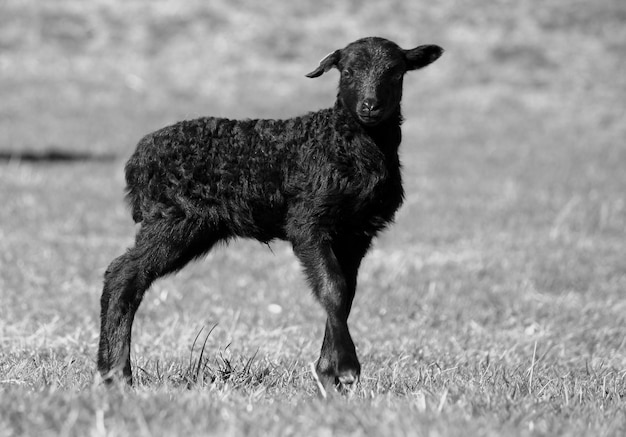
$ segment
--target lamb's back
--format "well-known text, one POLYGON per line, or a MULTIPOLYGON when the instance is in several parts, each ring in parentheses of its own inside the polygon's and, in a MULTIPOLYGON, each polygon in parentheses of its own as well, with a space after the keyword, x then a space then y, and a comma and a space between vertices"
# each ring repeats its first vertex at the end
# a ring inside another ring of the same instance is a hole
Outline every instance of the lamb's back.
MULTIPOLYGON (((269 210, 280 211, 284 206, 285 183, 289 180, 290 174, 297 171, 303 149, 310 149, 329 142, 329 120, 330 114, 328 110, 284 120, 259 119, 255 120, 233 120, 222 118, 207 117, 179 122, 156 131, 142 138, 126 166, 127 197, 132 209, 134 221, 140 222, 148 215, 181 215, 185 216, 210 214, 212 208, 237 209, 237 214, 257 206, 269 210)), ((250 210, 247 215, 255 213, 250 210)))

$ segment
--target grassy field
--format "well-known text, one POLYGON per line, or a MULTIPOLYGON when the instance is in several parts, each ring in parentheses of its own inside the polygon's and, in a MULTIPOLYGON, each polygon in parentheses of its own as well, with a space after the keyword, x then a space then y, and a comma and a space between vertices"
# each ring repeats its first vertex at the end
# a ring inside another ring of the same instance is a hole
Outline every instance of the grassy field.
POLYGON ((625 436, 626 430, 626 81, 626 4, 621 0, 594 2, 578 0, 466 2, 244 1, 179 2, 98 0, 89 2, 0 0, 0 436, 299 435, 535 436, 542 435, 625 436), (311 80, 304 77, 326 53, 367 34, 387 37, 406 47, 435 42, 447 50, 437 63, 405 79, 403 162, 407 198, 394 226, 381 236, 363 264, 350 325, 363 366, 362 383, 348 396, 319 400, 308 367, 317 357, 323 334, 323 313, 308 291, 297 261, 286 244, 238 241, 216 250, 178 275, 158 282, 147 295, 135 321, 133 351, 136 389, 106 389, 95 382, 101 279, 107 264, 133 242, 134 226, 123 200, 123 164, 141 135, 179 119, 209 114, 236 117, 284 117, 332 105, 337 74, 311 80), (52 151, 78 160, 36 160, 52 151))

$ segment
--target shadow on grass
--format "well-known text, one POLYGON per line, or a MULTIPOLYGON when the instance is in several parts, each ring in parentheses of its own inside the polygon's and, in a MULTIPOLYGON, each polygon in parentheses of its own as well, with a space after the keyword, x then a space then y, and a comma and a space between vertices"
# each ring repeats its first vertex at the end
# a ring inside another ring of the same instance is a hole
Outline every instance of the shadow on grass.
POLYGON ((10 150, 0 150, 0 161, 13 162, 46 163, 88 162, 112 162, 118 157, 112 153, 97 153, 76 151, 56 149, 47 149, 45 150, 22 150, 18 151, 10 150))

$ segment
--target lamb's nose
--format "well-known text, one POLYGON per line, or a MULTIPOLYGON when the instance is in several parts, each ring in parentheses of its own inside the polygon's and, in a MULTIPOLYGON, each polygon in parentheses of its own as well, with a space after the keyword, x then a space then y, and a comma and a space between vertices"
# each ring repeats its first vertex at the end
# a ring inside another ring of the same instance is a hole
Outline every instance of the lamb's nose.
POLYGON ((375 112, 379 109, 379 105, 377 100, 373 98, 366 98, 363 102, 362 104, 361 111, 363 113, 372 114, 370 113, 375 112))

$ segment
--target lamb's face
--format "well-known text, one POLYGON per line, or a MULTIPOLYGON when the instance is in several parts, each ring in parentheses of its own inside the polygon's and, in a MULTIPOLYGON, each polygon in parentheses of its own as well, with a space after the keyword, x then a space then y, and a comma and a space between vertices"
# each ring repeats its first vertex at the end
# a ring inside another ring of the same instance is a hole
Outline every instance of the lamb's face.
POLYGON ((336 50, 321 61, 319 67, 306 76, 311 77, 317 77, 335 66, 341 73, 338 97, 340 101, 362 125, 374 126, 385 120, 398 111, 402 95, 402 86, 404 74, 408 71, 421 68, 431 63, 441 55, 443 51, 440 47, 432 45, 421 46, 410 50, 404 50, 394 43, 381 38, 372 37, 362 39, 352 43, 342 50, 336 50))
POLYGON ((370 126, 375 125, 386 119, 397 111, 401 100, 403 77, 407 70, 403 52, 396 44, 386 41, 373 43, 368 40, 360 40, 343 50, 337 66, 341 74, 339 85, 339 97, 344 105, 362 124, 370 126))

